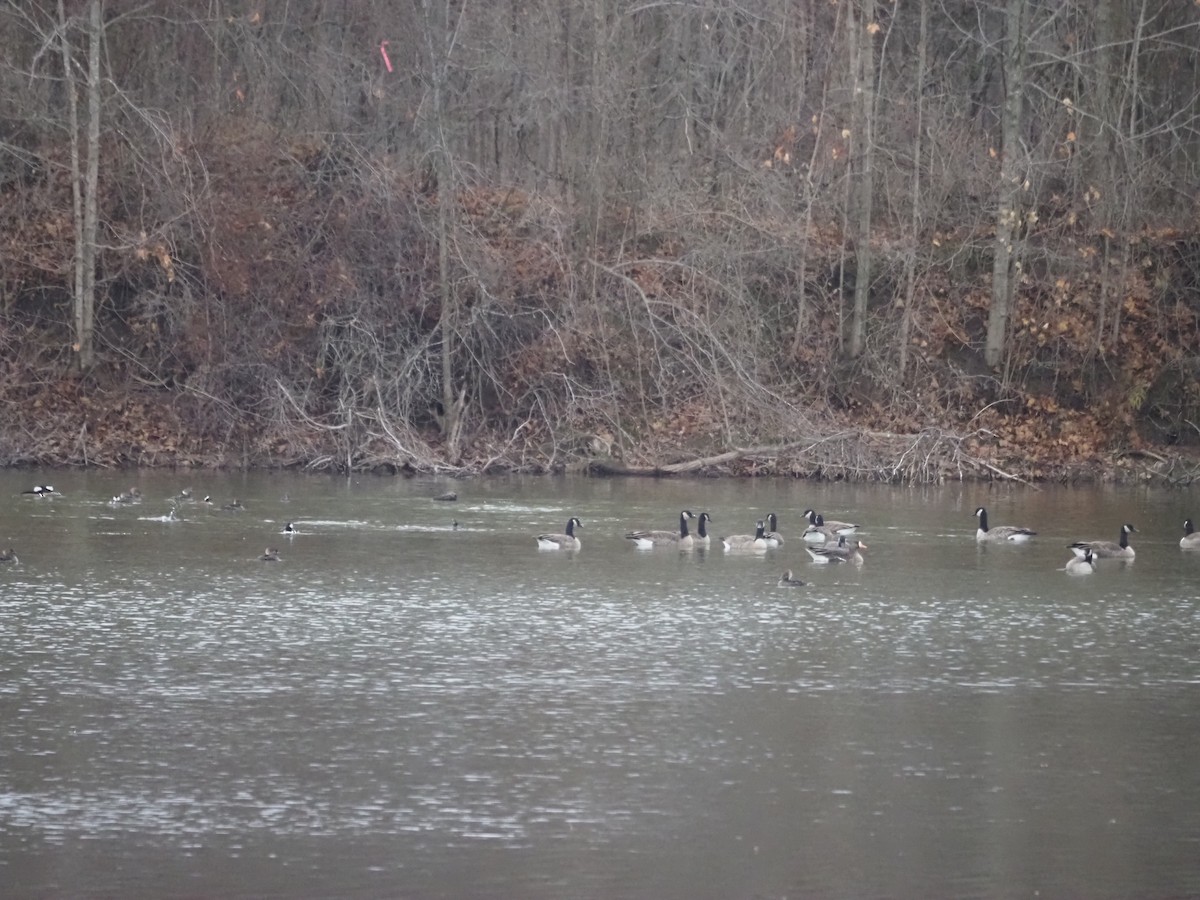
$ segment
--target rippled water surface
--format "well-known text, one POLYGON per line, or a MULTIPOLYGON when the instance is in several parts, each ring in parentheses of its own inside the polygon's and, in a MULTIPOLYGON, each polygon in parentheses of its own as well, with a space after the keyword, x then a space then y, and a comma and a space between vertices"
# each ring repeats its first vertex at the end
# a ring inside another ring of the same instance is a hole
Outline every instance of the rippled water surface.
POLYGON ((190 485, 216 502, 183 504, 172 522, 165 499, 190 483, 177 474, 0 473, 0 548, 12 545, 21 563, 0 567, 0 896, 45 897, 749 898, 754 897, 1172 897, 1200 895, 1200 555, 1180 551, 1183 518, 1200 515, 1195 495, 1147 490, 897 489, 764 481, 484 480, 455 483, 397 479, 192 475, 190 485), (755 518, 775 510, 788 543, 764 554, 639 552, 621 537, 631 527, 672 528, 683 508, 711 512, 715 534, 752 531, 755 518), (808 506, 863 524, 863 567, 812 566, 801 548, 799 512, 808 506), (1123 521, 1137 524, 1135 563, 1109 562, 1090 578, 1063 574, 1070 539, 1115 537, 1123 521), (1041 532, 1028 546, 976 546, 974 508, 985 504, 994 524, 1027 524, 1041 532), (579 553, 538 552, 533 535, 561 529, 572 514, 584 520, 579 553), (62 495, 50 501, 21 495, 21 489, 51 481, 62 495), (146 498, 135 506, 106 502, 134 482, 146 498), (809 583, 797 589, 775 586, 785 567, 809 583), (265 546, 279 547, 281 563, 259 561, 265 546), (218 509, 238 496, 244 512, 218 509), (431 499, 456 489, 455 504, 431 499))

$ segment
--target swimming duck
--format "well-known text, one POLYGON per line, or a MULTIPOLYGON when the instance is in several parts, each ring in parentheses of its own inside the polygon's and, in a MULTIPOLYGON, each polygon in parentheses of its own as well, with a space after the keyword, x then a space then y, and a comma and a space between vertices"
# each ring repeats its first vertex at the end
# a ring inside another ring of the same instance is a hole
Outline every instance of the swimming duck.
POLYGON ((18 564, 19 560, 14 550, 11 547, 0 553, 0 564, 18 564))
POLYGON ((1031 537, 1038 533, 1026 527, 1001 525, 989 527, 988 520, 988 514, 985 508, 981 506, 975 510, 975 515, 979 520, 976 536, 976 541, 1024 543, 1031 537))
POLYGON ((1194 529, 1193 519, 1187 518, 1184 523, 1185 536, 1179 541, 1181 549, 1195 549, 1200 550, 1200 532, 1196 532, 1194 529))
POLYGON ((766 526, 764 536, 769 548, 776 548, 784 546, 783 536, 778 531, 778 521, 775 512, 769 512, 765 518, 766 526))
POLYGON ((32 488, 24 491, 21 494, 38 496, 40 498, 45 498, 56 493, 55 488, 51 485, 37 485, 32 488))
POLYGON ((1092 574, 1095 569, 1093 561, 1093 551, 1088 547, 1082 557, 1073 556, 1066 564, 1064 568, 1067 573, 1073 575, 1077 575, 1092 574))
POLYGON ((221 509, 228 512, 240 512, 245 509, 239 499, 235 499, 230 502, 223 505, 221 509))
POLYGON ((758 520, 756 524, 756 531, 753 536, 744 534, 739 535, 723 536, 721 540, 725 550, 731 552, 756 552, 768 550, 768 544, 764 536, 765 524, 763 520, 758 520))
POLYGON ((279 552, 278 548, 269 548, 271 547, 265 549, 263 554, 258 558, 262 561, 267 562, 276 562, 280 561, 279 552))
POLYGON ((688 520, 697 518, 695 514, 687 509, 680 512, 680 521, 678 533, 669 531, 653 530, 646 530, 629 532, 625 535, 626 539, 633 541, 637 549, 653 549, 657 547, 672 547, 682 550, 694 548, 695 541, 688 529, 688 520))
POLYGON ((836 545, 829 545, 817 548, 811 547, 805 547, 813 562, 821 564, 850 562, 860 566, 864 561, 860 551, 867 549, 867 545, 860 540, 856 540, 853 544, 847 543, 844 535, 840 535, 836 545))
POLYGON ((298 533, 293 523, 288 521, 283 528, 282 533, 286 534, 290 536, 298 533))
POLYGON ((1091 551, 1092 555, 1097 558, 1108 558, 1131 559, 1135 558, 1135 552, 1133 547, 1129 545, 1128 537, 1130 533, 1134 533, 1138 531, 1132 524, 1124 524, 1121 528, 1120 536, 1118 542, 1100 540, 1090 541, 1078 541, 1069 545, 1076 557, 1084 558, 1087 551, 1091 551))
POLYGON ((537 545, 540 550, 577 550, 581 548, 581 542, 575 535, 575 527, 583 527, 579 517, 572 517, 566 522, 565 533, 561 534, 550 533, 546 534, 541 534, 536 537, 537 545))
POLYGON ((126 505, 131 505, 141 503, 143 498, 141 491, 135 486, 118 495, 114 496, 110 502, 111 506, 126 505))
POLYGON ((789 569, 783 573, 778 582, 778 586, 783 587, 795 587, 804 586, 805 582, 793 576, 793 571, 789 569))

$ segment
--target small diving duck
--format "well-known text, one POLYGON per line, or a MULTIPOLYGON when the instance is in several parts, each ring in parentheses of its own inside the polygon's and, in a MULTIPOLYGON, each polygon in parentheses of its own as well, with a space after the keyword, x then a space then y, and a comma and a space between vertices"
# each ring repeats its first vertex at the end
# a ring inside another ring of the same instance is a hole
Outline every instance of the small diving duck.
POLYGON ((783 573, 778 582, 778 587, 797 587, 806 585, 804 581, 794 577, 793 570, 789 569, 783 573))
POLYGON ((258 558, 262 561, 267 562, 280 562, 279 550, 276 548, 270 547, 265 549, 263 554, 258 558))
POLYGON ((136 486, 132 486, 127 490, 118 495, 114 496, 110 502, 110 506, 131 505, 141 503, 143 498, 142 492, 136 486))
POLYGON ((32 495, 41 498, 48 498, 56 493, 55 488, 51 485, 37 485, 32 488, 21 492, 25 495, 32 495))
POLYGON ((19 560, 12 547, 0 552, 0 564, 18 564, 19 560))

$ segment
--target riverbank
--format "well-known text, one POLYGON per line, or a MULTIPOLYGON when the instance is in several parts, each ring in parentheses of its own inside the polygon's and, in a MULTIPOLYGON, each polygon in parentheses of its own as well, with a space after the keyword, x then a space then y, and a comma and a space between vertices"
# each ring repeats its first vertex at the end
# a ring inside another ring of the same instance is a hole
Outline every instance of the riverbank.
MULTIPOLYGON (((213 400, 187 391, 136 389, 68 376, 55 380, 43 372, 7 380, 0 396, 0 466, 9 467, 176 468, 210 470, 289 469, 312 471, 355 471, 403 474, 435 473, 459 477, 505 473, 667 477, 682 476, 729 477, 779 476, 813 480, 926 484, 959 481, 1008 481, 1026 483, 1149 483, 1184 487, 1200 477, 1200 457, 1193 451, 1129 440, 1104 449, 1071 442, 1025 443, 991 429, 930 426, 911 431, 882 430, 841 415, 813 419, 803 427, 753 443, 725 446, 701 431, 651 432, 644 441, 623 444, 609 432, 543 437, 543 429, 530 427, 509 435, 478 429, 456 460, 447 458, 436 429, 381 430, 365 417, 345 428, 323 423, 269 422, 253 412, 224 407, 223 432, 201 428, 213 400)), ((1061 432, 1079 432, 1082 426, 1066 415, 1040 425, 1061 432)))

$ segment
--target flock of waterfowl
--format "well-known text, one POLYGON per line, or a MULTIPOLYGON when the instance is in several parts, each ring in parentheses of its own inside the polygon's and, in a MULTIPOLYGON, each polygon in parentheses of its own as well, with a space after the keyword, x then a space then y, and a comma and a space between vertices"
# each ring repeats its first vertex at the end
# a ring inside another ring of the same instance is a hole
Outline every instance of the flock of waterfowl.
MULTIPOLYGON (((803 533, 804 547, 814 564, 849 563, 862 566, 867 545, 860 540, 847 541, 860 529, 860 524, 826 519, 814 510, 808 509, 801 515, 807 524, 803 533)), ((624 535, 639 550, 668 549, 685 550, 713 545, 708 527, 712 520, 708 512, 697 514, 684 509, 680 514, 678 530, 632 530, 624 535), (692 534, 689 523, 696 520, 696 532, 692 534)), ((1126 523, 1121 526, 1118 540, 1079 540, 1068 545, 1073 555, 1062 568, 1069 575, 1093 574, 1098 558, 1133 560, 1135 553, 1128 536, 1138 531, 1133 525, 1126 523)), ((778 531, 778 517, 773 512, 756 522, 755 534, 736 534, 716 538, 726 552, 762 552, 783 546, 784 538, 778 531)), ((1023 543, 1037 535, 1036 531, 1025 526, 990 525, 986 508, 978 507, 974 514, 978 520, 976 542, 1023 543)), ((582 544, 575 531, 583 527, 579 517, 571 517, 563 532, 536 535, 537 547, 546 550, 579 550, 582 544)), ((1200 533, 1195 530, 1193 520, 1189 518, 1184 521, 1184 536, 1179 543, 1183 550, 1200 550, 1200 533)), ((777 582, 782 587, 797 587, 806 584, 788 568, 777 582)))
MULTIPOLYGON (((867 545, 859 539, 847 540, 858 533, 860 524, 827 519, 813 509, 807 509, 801 514, 806 526, 802 534, 804 547, 813 564, 849 563, 862 566, 867 545)), ((681 551, 712 546, 714 541, 708 530, 712 519, 708 512, 697 514, 685 509, 680 512, 678 528, 674 530, 640 530, 627 532, 624 537, 640 550, 673 549, 681 551), (697 523, 694 534, 689 524, 693 520, 697 523)), ((1079 540, 1068 545, 1073 555, 1062 568, 1069 575, 1093 574, 1098 559, 1133 560, 1136 554, 1128 538, 1138 530, 1127 522, 1120 527, 1118 540, 1079 540)), ((772 512, 756 522, 754 533, 720 536, 716 539, 727 553, 761 553, 784 546, 784 538, 778 530, 778 517, 772 512)), ((976 542, 1023 543, 1038 535, 1035 530, 1024 526, 990 525, 986 508, 981 506, 974 513, 978 520, 976 542)), ((573 516, 567 522, 563 533, 536 534, 537 547, 542 550, 575 551, 583 546, 576 530, 584 528, 581 519, 573 516)), ((177 504, 194 502, 212 506, 211 496, 195 500, 189 487, 170 499, 171 510, 164 520, 175 521, 177 504)), ((1183 550, 1200 550, 1200 532, 1196 532, 1192 518, 1183 523, 1184 535, 1178 543, 1183 550)), ((138 488, 134 487, 112 498, 108 505, 119 506, 140 503, 143 498, 138 488)), ((51 485, 38 485, 21 493, 42 499, 60 496, 51 485)), ((806 584, 788 568, 777 582, 782 587, 796 587, 806 584)), ((0 552, 0 565, 20 562, 12 547, 0 552)), ((259 558, 262 562, 279 562, 278 548, 268 547, 259 558)), ((222 511, 235 513, 243 510, 242 504, 235 499, 219 507, 222 511)), ((295 534, 295 526, 290 521, 282 528, 285 535, 295 534)), ((433 499, 457 499, 457 495, 443 495, 433 499)))
MULTIPOLYGON (((815 564, 846 563, 861 565, 864 561, 862 552, 868 546, 858 539, 848 543, 847 537, 856 533, 859 525, 855 523, 827 520, 814 510, 808 508, 801 516, 807 523, 803 536, 806 550, 815 564)), ((626 532, 625 536, 638 550, 671 549, 684 551, 700 547, 707 548, 714 543, 707 527, 712 520, 709 513, 703 511, 698 515, 689 510, 681 510, 678 530, 642 530, 626 532), (696 530, 693 535, 689 523, 692 519, 696 521, 696 530)), ((734 534, 716 538, 728 553, 754 553, 782 547, 785 540, 778 530, 778 518, 773 512, 756 522, 755 534, 734 534)), ((539 550, 579 550, 583 544, 575 531, 583 527, 579 517, 570 517, 562 533, 546 533, 535 536, 539 550)), ((779 586, 803 586, 805 582, 795 577, 790 568, 780 577, 779 586)))
MULTIPOLYGON (((177 507, 181 504, 195 503, 205 506, 216 508, 225 513, 239 513, 244 511, 244 505, 236 498, 217 507, 211 496, 205 496, 201 499, 194 498, 192 488, 186 488, 174 496, 167 499, 170 506, 168 513, 158 519, 164 522, 178 522, 177 507)), ((112 507, 120 507, 141 504, 143 500, 143 493, 135 486, 112 497, 107 504, 112 507)), ((22 491, 23 495, 45 500, 63 496, 51 485, 36 485, 30 489, 22 491)), ((14 549, 10 547, 0 552, 0 565, 19 563, 19 559, 14 549)), ((267 547, 258 559, 265 562, 277 562, 281 559, 278 548, 267 547)), ((284 534, 291 535, 297 532, 292 522, 287 522, 282 530, 284 534)))

